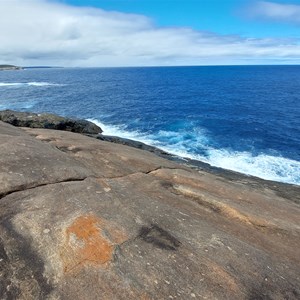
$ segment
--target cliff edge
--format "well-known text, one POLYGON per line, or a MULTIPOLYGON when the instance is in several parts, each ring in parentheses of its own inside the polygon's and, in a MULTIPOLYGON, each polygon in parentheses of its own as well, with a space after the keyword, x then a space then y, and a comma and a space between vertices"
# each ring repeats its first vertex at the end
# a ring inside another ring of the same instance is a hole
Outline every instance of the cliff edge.
POLYGON ((218 299, 300 299, 300 209, 295 197, 300 196, 300 187, 287 185, 284 193, 272 188, 272 183, 264 185, 237 178, 233 180, 220 175, 192 169, 139 149, 95 139, 76 133, 48 129, 18 128, 0 121, 0 299, 218 299))

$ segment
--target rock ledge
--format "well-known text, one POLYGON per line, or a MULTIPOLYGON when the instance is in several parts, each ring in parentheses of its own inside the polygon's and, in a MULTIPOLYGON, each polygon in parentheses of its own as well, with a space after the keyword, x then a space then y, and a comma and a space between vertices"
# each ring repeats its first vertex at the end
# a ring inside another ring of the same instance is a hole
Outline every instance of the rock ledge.
POLYGON ((0 111, 0 120, 2 121, 18 127, 41 128, 50 129, 70 131, 72 132, 88 134, 98 134, 102 132, 102 130, 100 127, 93 123, 85 120, 61 117, 54 114, 44 113, 38 114, 36 113, 20 112, 9 110, 0 111))

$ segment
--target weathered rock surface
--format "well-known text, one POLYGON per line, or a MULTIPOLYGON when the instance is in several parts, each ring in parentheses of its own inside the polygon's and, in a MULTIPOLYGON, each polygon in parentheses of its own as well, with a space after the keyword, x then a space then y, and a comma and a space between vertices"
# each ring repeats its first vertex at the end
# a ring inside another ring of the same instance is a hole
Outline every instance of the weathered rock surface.
POLYGON ((87 134, 97 134, 102 132, 102 129, 100 127, 93 123, 85 120, 62 117, 53 114, 43 113, 41 114, 24 112, 20 112, 9 110, 0 111, 0 121, 2 121, 18 127, 42 128, 68 131, 87 134))
POLYGON ((218 299, 300 299, 300 209, 293 196, 300 194, 300 188, 289 184, 283 194, 270 183, 247 184, 247 177, 237 180, 190 169, 147 152, 125 146, 101 141, 70 132, 39 129, 18 129, 0 121, 0 299, 218 299))

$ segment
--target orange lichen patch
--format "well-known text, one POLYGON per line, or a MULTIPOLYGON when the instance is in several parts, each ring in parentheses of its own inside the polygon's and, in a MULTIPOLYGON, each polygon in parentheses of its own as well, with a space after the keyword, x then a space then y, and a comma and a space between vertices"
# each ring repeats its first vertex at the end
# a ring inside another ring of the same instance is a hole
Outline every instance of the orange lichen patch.
POLYGON ((64 265, 64 272, 67 273, 74 270, 77 270, 87 264, 94 265, 104 265, 110 261, 111 261, 114 249, 116 245, 123 242, 127 239, 125 234, 107 221, 99 218, 93 215, 85 215, 77 218, 66 230, 66 241, 61 255, 64 265))

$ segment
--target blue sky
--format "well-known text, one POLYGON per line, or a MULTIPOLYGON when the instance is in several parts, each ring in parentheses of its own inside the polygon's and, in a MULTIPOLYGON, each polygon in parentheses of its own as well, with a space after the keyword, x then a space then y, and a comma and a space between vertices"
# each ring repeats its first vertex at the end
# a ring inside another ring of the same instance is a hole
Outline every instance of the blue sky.
POLYGON ((300 0, 102 0, 0 0, 1 17, 0 22, 0 31, 6 33, 1 37, 0 52, 0 63, 10 63, 22 65, 58 65, 75 67, 80 66, 136 66, 177 65, 228 65, 251 64, 300 64, 300 0))
MULTIPOLYGON (((260 1, 242 0, 66 0, 61 2, 79 6, 88 6, 97 7, 108 10, 112 10, 130 13, 142 14, 152 18, 157 26, 185 26, 200 30, 205 30, 215 32, 221 34, 237 34, 242 36, 261 37, 300 37, 300 32, 299 27, 292 23, 267 20, 257 18, 249 16, 249 10, 253 4, 260 1)), ((275 3, 300 5, 300 0, 282 0, 280 1, 274 1, 275 3)))

